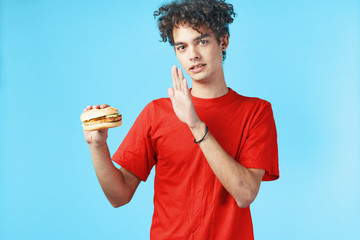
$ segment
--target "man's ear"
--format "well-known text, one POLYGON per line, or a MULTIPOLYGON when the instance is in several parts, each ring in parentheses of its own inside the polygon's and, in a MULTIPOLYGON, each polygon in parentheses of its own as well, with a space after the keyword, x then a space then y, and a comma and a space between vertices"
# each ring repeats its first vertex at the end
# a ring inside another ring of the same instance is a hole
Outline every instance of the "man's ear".
POLYGON ((229 44, 229 36, 227 33, 226 35, 220 38, 220 45, 222 49, 222 51, 225 51, 227 48, 229 44))

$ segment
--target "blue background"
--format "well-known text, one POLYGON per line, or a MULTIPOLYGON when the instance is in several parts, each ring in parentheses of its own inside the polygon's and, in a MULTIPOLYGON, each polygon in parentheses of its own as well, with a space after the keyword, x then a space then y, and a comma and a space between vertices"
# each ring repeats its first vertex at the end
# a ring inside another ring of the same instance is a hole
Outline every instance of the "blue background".
MULTIPOLYGON (((153 99, 167 96, 167 88, 171 86, 170 67, 179 63, 169 43, 162 43, 152 14, 163 1, 157 1, 33 0, 1 0, 0 15, 0 101, 1 105, 0 134, 0 239, 148 239, 152 214, 153 172, 146 183, 141 183, 131 203, 118 209, 113 209, 104 196, 96 178, 87 144, 84 140, 79 116, 86 105, 106 103, 118 107, 124 118, 122 127, 110 130, 108 142, 110 150, 113 154, 143 107, 153 99)), ((272 102, 278 132, 280 179, 274 182, 263 182, 257 200, 251 205, 256 239, 359 239, 360 235, 360 168, 359 159, 360 133, 359 56, 360 3, 354 0, 303 0, 291 1, 281 0, 267 1, 242 0, 232 2, 238 15, 230 27, 231 33, 228 55, 224 65, 228 85, 242 95, 259 97, 272 102)))

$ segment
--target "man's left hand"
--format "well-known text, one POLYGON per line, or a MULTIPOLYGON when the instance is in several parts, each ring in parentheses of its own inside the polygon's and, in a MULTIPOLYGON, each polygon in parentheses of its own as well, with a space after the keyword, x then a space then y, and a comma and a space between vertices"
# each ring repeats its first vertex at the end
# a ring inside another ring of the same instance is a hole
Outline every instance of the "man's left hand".
POLYGON ((196 112, 193 104, 188 86, 187 81, 184 77, 182 70, 177 68, 176 66, 173 66, 172 71, 172 75, 173 87, 168 89, 168 93, 171 100, 174 111, 177 116, 179 120, 186 124, 191 128, 195 128, 201 121, 196 112))

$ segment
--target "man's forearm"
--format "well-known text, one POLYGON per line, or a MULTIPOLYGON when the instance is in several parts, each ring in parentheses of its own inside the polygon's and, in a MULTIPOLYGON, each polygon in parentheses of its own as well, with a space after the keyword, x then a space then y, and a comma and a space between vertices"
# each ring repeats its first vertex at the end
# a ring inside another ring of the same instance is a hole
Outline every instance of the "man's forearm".
POLYGON ((112 162, 107 144, 106 143, 101 145, 95 144, 89 144, 89 146, 93 162, 97 177, 102 188, 106 196, 109 201, 114 207, 118 207, 123 205, 129 202, 133 194, 132 192, 125 182, 124 177, 121 171, 114 166, 112 162))
MULTIPOLYGON (((199 145, 212 170, 227 191, 233 196, 239 207, 247 207, 255 198, 259 189, 261 180, 259 180, 262 176, 257 176, 247 168, 241 165, 228 154, 221 146, 212 135, 210 129, 204 140, 199 145)), ((202 122, 196 127, 191 129, 192 132, 196 140, 200 140, 204 135, 206 128, 206 124, 202 122)))

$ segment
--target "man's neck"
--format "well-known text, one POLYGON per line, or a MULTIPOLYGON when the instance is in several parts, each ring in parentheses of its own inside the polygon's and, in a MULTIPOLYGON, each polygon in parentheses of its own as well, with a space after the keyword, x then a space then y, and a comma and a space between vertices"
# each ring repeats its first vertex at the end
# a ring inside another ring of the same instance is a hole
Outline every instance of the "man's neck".
POLYGON ((229 90, 224 79, 221 81, 215 81, 210 83, 208 82, 204 83, 193 81, 192 80, 192 84, 191 95, 198 98, 202 98, 207 99, 220 97, 228 93, 229 90))

